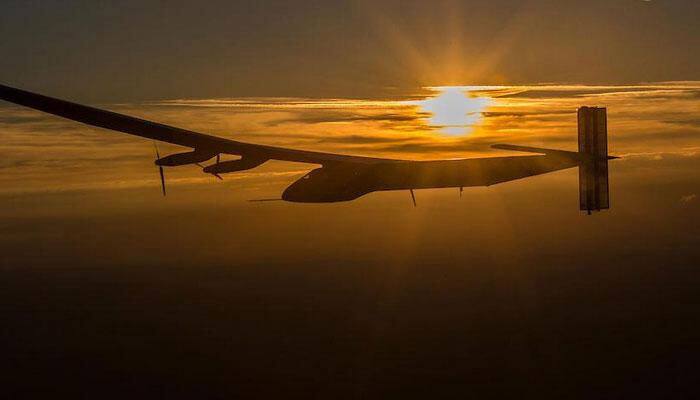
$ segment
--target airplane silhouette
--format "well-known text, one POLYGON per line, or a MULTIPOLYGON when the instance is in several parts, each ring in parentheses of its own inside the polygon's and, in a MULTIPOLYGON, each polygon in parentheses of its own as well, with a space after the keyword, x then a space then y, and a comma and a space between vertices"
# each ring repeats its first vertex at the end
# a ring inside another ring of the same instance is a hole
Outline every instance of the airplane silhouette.
POLYGON ((163 168, 201 163, 216 157, 216 162, 203 168, 203 172, 211 174, 220 179, 222 174, 252 169, 270 160, 288 161, 321 165, 287 187, 280 198, 285 201, 311 203, 327 203, 353 200, 371 192, 393 190, 409 190, 415 206, 414 189, 439 188, 459 188, 461 194, 464 187, 487 186, 579 166, 580 209, 588 212, 609 209, 608 160, 618 158, 607 155, 607 117, 605 108, 581 107, 578 111, 579 152, 500 144, 492 145, 492 148, 534 153, 538 155, 427 161, 416 161, 356 156, 300 150, 241 142, 178 128, 33 93, 0 84, 0 99, 86 124, 191 148, 192 151, 161 157, 156 146, 156 164, 159 168, 163 195, 166 194, 163 168), (241 159, 220 162, 220 154, 239 155, 241 159))

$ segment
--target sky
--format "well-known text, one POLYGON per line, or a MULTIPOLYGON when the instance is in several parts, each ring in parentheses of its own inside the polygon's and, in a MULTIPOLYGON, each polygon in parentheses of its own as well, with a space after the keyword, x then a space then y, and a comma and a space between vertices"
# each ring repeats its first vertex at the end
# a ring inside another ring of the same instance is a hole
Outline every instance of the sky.
MULTIPOLYGON (((347 398, 470 394, 508 396, 524 392, 555 398, 576 393, 583 399, 604 392, 630 398, 642 392, 662 396, 669 388, 687 393, 695 389, 693 339, 697 332, 696 314, 700 233, 700 196, 699 82, 640 86, 546 86, 471 88, 465 108, 479 112, 461 120, 466 126, 430 125, 434 121, 460 123, 434 115, 443 111, 440 98, 455 88, 420 99, 229 98, 102 104, 106 108, 179 126, 253 142, 348 153, 416 159, 500 155, 486 146, 494 141, 575 150, 576 107, 583 103, 609 106, 610 153, 623 157, 610 163, 611 209, 588 216, 578 210, 578 171, 573 169, 484 188, 426 190, 416 190, 417 208, 406 191, 373 193, 352 202, 333 204, 254 203, 246 200, 278 197, 287 185, 304 175, 312 166, 278 162, 216 180, 193 166, 165 169, 169 197, 161 197, 152 144, 140 138, 98 130, 12 106, 0 108, 3 144, 0 148, 0 246, 2 351, 12 368, 10 392, 75 395, 113 393, 189 398, 196 395, 265 398, 286 394, 347 398), (80 384, 65 384, 80 375, 80 384)), ((161 155, 183 150, 163 144, 161 155)))
POLYGON ((699 30, 696 21, 700 6, 695 0, 633 0, 551 1, 547 0, 443 1, 317 1, 217 1, 208 1, 206 7, 190 2, 124 1, 117 3, 101 1, 5 1, 0 19, 0 51, 3 55, 0 76, 6 84, 44 90, 68 98, 109 101, 122 100, 256 96, 353 97, 380 97, 410 93, 424 86, 558 82, 598 84, 651 82, 700 79, 699 30))
MULTIPOLYGON (((500 143, 576 150, 576 109, 582 105, 608 107, 609 153, 622 158, 610 162, 611 209, 588 216, 578 210, 578 170, 572 169, 487 187, 416 191, 417 208, 406 191, 371 193, 355 201, 335 204, 298 204, 247 200, 275 197, 315 166, 275 161, 217 180, 193 166, 165 169, 169 196, 162 198, 153 145, 149 140, 78 124, 6 103, 0 103, 0 349, 9 372, 3 386, 6 392, 35 396, 214 398, 380 398, 411 397, 661 398, 697 390, 695 377, 700 244, 700 101, 698 1, 547 1, 476 2, 309 1, 180 3, 176 2, 4 2, 0 20, 0 82, 22 88, 179 127, 248 142, 348 154, 418 160, 516 155, 488 147, 500 143)), ((161 143, 161 155, 185 150, 161 143)))

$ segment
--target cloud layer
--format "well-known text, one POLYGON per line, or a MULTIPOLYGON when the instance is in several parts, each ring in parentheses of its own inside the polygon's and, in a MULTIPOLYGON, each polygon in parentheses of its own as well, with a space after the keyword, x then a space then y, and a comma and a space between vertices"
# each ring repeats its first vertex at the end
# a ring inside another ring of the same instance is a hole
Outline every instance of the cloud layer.
MULTIPOLYGON (((411 159, 431 159, 498 155, 488 145, 503 142, 574 149, 576 145, 576 108, 583 105, 608 106, 611 153, 624 156, 653 158, 671 154, 697 154, 700 143, 700 122, 696 116, 700 105, 700 82, 670 82, 638 85, 610 86, 552 85, 470 87, 471 94, 490 98, 490 103, 470 134, 456 137, 442 134, 438 126, 430 126, 431 116, 417 105, 420 97, 403 97, 383 100, 279 98, 259 98, 190 100, 184 99, 136 104, 99 105, 112 110, 164 123, 250 142, 323 151, 411 159)), ((157 178, 154 174, 152 146, 141 138, 89 127, 22 108, 4 105, 0 109, 0 128, 3 144, 0 148, 0 193, 116 188, 149 185, 157 178)), ((272 174, 304 171, 307 166, 271 162, 260 172, 238 175, 237 179, 254 180, 272 174)), ((210 181, 194 167, 167 170, 173 184, 196 184, 210 181)), ((179 151, 174 146, 164 145, 162 151, 167 153, 179 151)))

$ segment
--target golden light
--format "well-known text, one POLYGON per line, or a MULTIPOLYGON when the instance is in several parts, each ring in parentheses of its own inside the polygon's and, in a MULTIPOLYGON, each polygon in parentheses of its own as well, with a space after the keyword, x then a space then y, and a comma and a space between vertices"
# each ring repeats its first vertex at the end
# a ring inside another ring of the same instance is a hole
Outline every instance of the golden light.
POLYGON ((429 124, 432 126, 439 127, 441 132, 451 135, 462 135, 470 133, 474 125, 480 121, 485 108, 491 104, 492 99, 487 97, 478 97, 471 94, 471 91, 477 88, 458 86, 447 86, 443 87, 431 88, 438 91, 440 95, 424 100, 416 102, 424 113, 430 113, 429 124))

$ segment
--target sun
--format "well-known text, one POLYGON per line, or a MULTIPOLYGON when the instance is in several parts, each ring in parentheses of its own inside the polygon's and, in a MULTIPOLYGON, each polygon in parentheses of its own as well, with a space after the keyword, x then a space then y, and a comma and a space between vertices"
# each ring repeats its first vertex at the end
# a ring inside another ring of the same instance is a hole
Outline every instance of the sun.
POLYGON ((417 102, 422 111, 426 113, 430 113, 429 124, 440 128, 441 132, 451 135, 464 135, 470 133, 473 126, 479 122, 482 116, 482 112, 492 103, 492 99, 487 97, 478 97, 471 94, 471 91, 475 88, 460 86, 446 86, 440 87, 430 88, 439 92, 437 96, 417 102))

